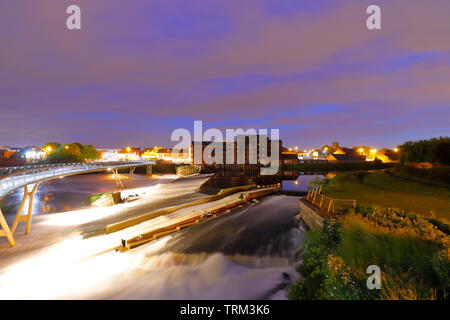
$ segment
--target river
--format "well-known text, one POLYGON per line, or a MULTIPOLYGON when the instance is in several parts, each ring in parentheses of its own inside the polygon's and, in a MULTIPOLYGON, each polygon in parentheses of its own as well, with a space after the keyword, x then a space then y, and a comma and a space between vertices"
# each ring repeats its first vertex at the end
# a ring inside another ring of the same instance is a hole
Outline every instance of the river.
MULTIPOLYGON (((47 214, 61 212, 70 211, 89 207, 88 196, 105 192, 117 191, 119 190, 112 174, 102 173, 96 173, 92 174, 88 174, 71 176, 47 181, 40 184, 35 194, 33 206, 33 215, 47 214)), ((132 175, 126 174, 120 174, 125 188, 130 189, 168 183, 177 178, 173 175, 165 175, 161 176, 157 175, 149 176, 136 174, 132 175)), ((2 210, 8 222, 11 223, 18 208, 23 195, 23 189, 20 188, 4 198, 1 204, 2 210)))
MULTIPOLYGON (((305 230, 297 217, 299 210, 299 197, 281 194, 269 196, 232 210, 227 214, 203 222, 173 234, 123 253, 109 252, 102 254, 91 254, 97 246, 112 239, 114 244, 119 243, 116 234, 83 238, 78 235, 94 233, 107 222, 124 215, 141 214, 156 206, 166 206, 181 200, 180 196, 189 199, 201 196, 194 189, 204 180, 193 178, 173 180, 173 176, 148 177, 137 175, 129 178, 127 187, 156 186, 154 192, 146 194, 144 198, 128 205, 120 205, 116 212, 97 219, 94 212, 73 211, 66 213, 49 214, 62 209, 74 210, 87 205, 84 199, 90 194, 115 190, 114 181, 105 173, 64 178, 43 183, 38 190, 36 203, 37 213, 42 219, 36 219, 32 234, 39 232, 53 239, 52 232, 61 238, 60 242, 51 242, 38 253, 34 248, 41 246, 27 236, 20 240, 24 256, 17 265, 6 264, 2 267, 5 272, 0 278, 0 297, 9 298, 138 299, 286 299, 285 286, 299 276, 295 269, 300 262, 299 249, 305 230), (78 225, 71 227, 72 219, 78 225), (87 221, 80 224, 77 219, 87 221), (64 230, 70 230, 70 235, 64 230)), ((284 187, 306 190, 308 182, 317 177, 304 175, 295 182, 283 183, 284 187)), ((20 198, 20 193, 10 195, 9 201, 20 198)), ((5 250, 5 254, 13 254, 5 250)))

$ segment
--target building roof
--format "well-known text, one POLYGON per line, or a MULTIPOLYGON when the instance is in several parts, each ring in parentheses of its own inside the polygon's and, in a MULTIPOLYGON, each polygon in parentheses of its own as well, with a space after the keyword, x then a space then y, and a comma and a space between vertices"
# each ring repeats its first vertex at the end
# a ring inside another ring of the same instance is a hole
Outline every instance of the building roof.
POLYGON ((354 154, 333 154, 328 157, 332 157, 334 158, 338 161, 363 161, 365 160, 365 156, 361 156, 354 154))
POLYGON ((170 153, 171 151, 172 150, 167 148, 164 148, 160 149, 156 152, 159 153, 170 153))
POLYGON ((282 158, 288 160, 299 160, 298 156, 297 154, 285 153, 283 155, 282 153, 282 158))

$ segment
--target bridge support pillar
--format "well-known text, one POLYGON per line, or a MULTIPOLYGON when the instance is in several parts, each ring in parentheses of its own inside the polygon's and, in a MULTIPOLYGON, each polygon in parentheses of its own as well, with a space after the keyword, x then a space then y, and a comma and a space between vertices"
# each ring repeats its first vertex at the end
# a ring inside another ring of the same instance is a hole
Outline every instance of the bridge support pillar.
POLYGON ((152 167, 153 166, 149 165, 147 166, 146 167, 146 171, 147 175, 152 175, 152 167))
POLYGON ((121 178, 118 172, 118 169, 112 169, 113 175, 115 179, 115 181, 118 187, 123 189, 124 187, 123 183, 122 182, 121 178))
POLYGON ((0 237, 6 237, 11 247, 15 246, 16 242, 15 241, 12 233, 0 209, 0 237))
POLYGON ((40 183, 35 183, 33 187, 30 192, 27 185, 24 186, 24 194, 11 229, 12 234, 14 234, 18 224, 21 222, 25 222, 26 223, 26 227, 25 234, 29 234, 31 231, 31 225, 33 206, 34 195, 36 191, 39 184, 40 183), (27 199, 28 199, 28 208, 27 213, 28 214, 24 215, 21 214, 24 207, 27 199))
POLYGON ((134 174, 136 167, 130 167, 130 174, 134 174))

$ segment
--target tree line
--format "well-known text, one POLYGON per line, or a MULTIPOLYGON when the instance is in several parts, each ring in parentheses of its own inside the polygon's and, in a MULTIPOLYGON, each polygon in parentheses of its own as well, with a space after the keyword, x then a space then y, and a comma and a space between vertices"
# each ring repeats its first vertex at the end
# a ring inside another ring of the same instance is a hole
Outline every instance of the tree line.
POLYGON ((61 144, 54 142, 50 142, 43 145, 41 149, 46 153, 45 161, 50 163, 69 162, 82 162, 92 160, 96 160, 101 158, 101 153, 92 145, 84 145, 80 143, 61 144))
POLYGON ((450 137, 440 137, 438 138, 432 138, 427 140, 409 141, 400 146, 400 157, 399 159, 402 164, 427 162, 432 164, 445 165, 450 165, 450 137))

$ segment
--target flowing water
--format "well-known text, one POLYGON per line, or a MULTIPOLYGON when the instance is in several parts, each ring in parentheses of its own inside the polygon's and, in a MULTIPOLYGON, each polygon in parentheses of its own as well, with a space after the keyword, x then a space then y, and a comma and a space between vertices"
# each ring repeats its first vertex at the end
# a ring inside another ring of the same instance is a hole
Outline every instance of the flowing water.
POLYGON ((298 213, 298 198, 282 195, 265 197, 261 202, 255 202, 221 217, 201 223, 177 233, 159 243, 150 244, 131 251, 130 254, 142 256, 145 273, 141 275, 142 282, 138 282, 119 293, 118 298, 185 299, 285 299, 285 286, 298 276, 295 268, 299 262, 299 249, 305 230, 296 217, 298 213))
MULTIPOLYGON (((225 215, 205 221, 173 234, 126 252, 112 252, 91 255, 99 245, 116 235, 69 239, 45 249, 42 253, 18 264, 6 268, 4 275, 0 277, 0 298, 61 298, 138 299, 285 299, 285 286, 299 276, 295 269, 300 262, 299 248, 304 236, 305 229, 298 219, 299 197, 280 194, 270 196, 235 209, 225 215)), ((53 181, 42 185, 37 203, 52 203, 52 209, 41 213, 52 212, 69 205, 71 209, 81 206, 76 202, 93 193, 108 191, 114 188, 114 181, 107 182, 107 175, 86 175, 53 181)), ((134 186, 162 184, 155 192, 136 202, 119 208, 115 215, 138 209, 144 211, 153 206, 156 200, 163 201, 164 197, 176 199, 181 196, 192 197, 198 196, 194 189, 204 180, 170 180, 163 182, 142 176, 134 186)), ((102 219, 76 227, 82 235, 85 225, 103 225, 102 219)), ((54 215, 54 225, 65 219, 64 213, 54 215)), ((303 188, 308 180, 300 177, 303 188)), ((88 211, 84 215, 93 214, 88 211)))
MULTIPOLYGON (((88 196, 105 192, 118 191, 119 189, 112 174, 99 173, 94 174, 76 175, 47 181, 40 184, 35 195, 33 205, 33 215, 48 214, 53 213, 70 211, 89 207, 88 196)), ((121 178, 126 188, 136 188, 161 184, 168 183, 174 180, 174 175, 158 176, 120 174, 121 178)), ((16 190, 2 200, 1 207, 2 211, 5 215, 7 221, 11 223, 20 204, 23 194, 23 189, 21 188, 16 190)))

